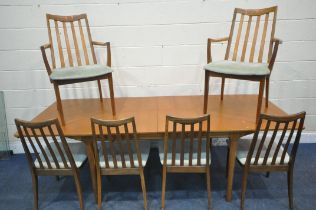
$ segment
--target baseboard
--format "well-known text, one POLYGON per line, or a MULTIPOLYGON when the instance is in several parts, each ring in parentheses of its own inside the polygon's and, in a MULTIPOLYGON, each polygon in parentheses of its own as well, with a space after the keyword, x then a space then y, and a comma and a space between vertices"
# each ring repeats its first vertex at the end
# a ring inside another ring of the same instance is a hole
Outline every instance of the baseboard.
MULTIPOLYGON (((303 133, 301 136, 301 143, 316 143, 316 132, 311 132, 313 133, 303 133)), ((11 154, 13 150, 13 154, 24 153, 24 151, 22 145, 20 141, 11 141, 10 144, 10 148, 11 154)), ((226 138, 217 138, 216 140, 215 138, 213 144, 217 146, 227 145, 226 144, 226 138)), ((75 140, 69 140, 72 141, 77 141, 75 140)))

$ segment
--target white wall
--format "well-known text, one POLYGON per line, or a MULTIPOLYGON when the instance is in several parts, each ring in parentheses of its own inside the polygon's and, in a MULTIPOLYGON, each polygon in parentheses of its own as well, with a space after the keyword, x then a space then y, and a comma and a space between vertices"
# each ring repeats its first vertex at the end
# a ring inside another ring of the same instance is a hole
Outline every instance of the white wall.
MULTIPOLYGON (((94 40, 101 41, 110 41, 112 46, 112 61, 115 72, 114 77, 115 93, 117 97, 128 96, 179 95, 201 95, 203 91, 203 66, 206 62, 206 38, 211 37, 223 37, 228 35, 232 15, 234 7, 257 8, 279 5, 276 33, 276 37, 283 39, 271 80, 271 100, 291 114, 305 109, 308 113, 306 121, 306 132, 316 133, 316 52, 316 1, 310 0, 203 0, 87 0, 65 0, 61 1, 35 0, 0 0, 0 88, 5 94, 9 134, 12 141, 15 130, 13 120, 17 117, 30 120, 49 105, 55 101, 53 89, 49 82, 39 49, 40 45, 47 43, 48 39, 45 18, 46 13, 69 15, 87 12, 94 40)), ((83 97, 97 97, 96 84, 90 83, 68 86, 62 90, 62 98, 83 97)), ((258 84, 231 80, 226 88, 228 93, 257 93, 258 84)), ((224 46, 216 45, 214 52, 214 60, 223 58, 224 46)), ((219 84, 212 82, 212 91, 219 89, 219 84)))

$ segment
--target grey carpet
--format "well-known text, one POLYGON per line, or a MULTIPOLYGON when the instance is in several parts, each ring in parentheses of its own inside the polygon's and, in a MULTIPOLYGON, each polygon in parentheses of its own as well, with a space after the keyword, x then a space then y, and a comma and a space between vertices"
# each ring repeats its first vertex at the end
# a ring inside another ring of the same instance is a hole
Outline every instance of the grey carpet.
MULTIPOLYGON (((30 173, 28 167, 25 157, 22 155, 13 155, 9 160, 0 160, 0 210, 29 210, 33 209, 33 196, 30 173)), ((248 179, 245 207, 246 210, 270 210, 274 209, 281 210, 288 210, 287 178, 285 173, 271 173, 269 178, 265 178, 265 174, 251 174, 248 179)), ((196 174, 169 174, 167 178, 166 203, 165 209, 178 210, 207 209, 207 197, 205 176, 196 174)), ((303 210, 316 209, 316 144, 301 144, 298 151, 294 172, 294 194, 295 206, 297 210, 303 210)), ((102 208, 110 210, 133 210, 143 209, 143 199, 141 191, 139 176, 113 176, 109 178, 103 177, 102 208)), ((241 168, 236 164, 233 189, 233 200, 229 203, 225 201, 226 184, 225 175, 226 147, 222 146, 213 147, 212 162, 212 209, 225 210, 239 209, 240 205, 241 168)), ((50 210, 79 209, 78 201, 72 177, 62 177, 60 181, 56 181, 55 177, 39 177, 39 209, 44 210, 50 210)), ((161 203, 161 166, 159 160, 157 149, 152 149, 149 158, 145 171, 145 175, 148 195, 148 206, 150 210, 155 210, 160 209, 161 203)), ((98 209, 92 192, 88 165, 87 163, 80 169, 84 195, 84 204, 86 210, 98 209)))

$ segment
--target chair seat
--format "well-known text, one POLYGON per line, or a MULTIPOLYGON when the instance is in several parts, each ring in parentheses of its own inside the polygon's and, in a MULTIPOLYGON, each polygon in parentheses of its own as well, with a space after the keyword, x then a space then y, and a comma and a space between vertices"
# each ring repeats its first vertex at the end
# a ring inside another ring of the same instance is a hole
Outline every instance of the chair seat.
MULTIPOLYGON (((83 143, 79 142, 77 143, 68 143, 69 148, 73 156, 75 163, 75 164, 78 168, 82 166, 83 163, 86 159, 87 158, 85 146, 83 143)), ((57 148, 54 143, 50 143, 50 145, 57 159, 60 168, 65 168, 61 157, 59 153, 57 148)), ((44 148, 46 154, 47 154, 49 160, 52 168, 57 168, 51 155, 47 147, 44 148)), ((49 168, 47 162, 46 162, 43 154, 39 154, 43 164, 44 169, 45 168, 49 168)), ((64 150, 61 141, 60 143, 59 143, 62 150, 68 165, 70 168, 70 162, 68 159, 64 150)), ((40 168, 40 164, 37 158, 34 163, 34 164, 36 168, 40 168)))
MULTIPOLYGON (((201 152, 201 165, 204 166, 206 165, 206 152, 201 152)), ((184 153, 184 160, 183 165, 185 166, 189 166, 189 153, 184 153)), ((175 164, 176 166, 180 166, 180 153, 176 153, 175 160, 175 164)), ((192 166, 197 166, 197 153, 193 153, 192 162, 192 166)), ((167 153, 167 165, 172 165, 172 153, 167 153)), ((164 159, 164 153, 159 153, 160 160, 162 165, 163 165, 164 159)), ((209 155, 209 164, 211 164, 211 155, 209 155)))
MULTIPOLYGON (((132 168, 130 159, 128 154, 125 154, 124 156, 126 168, 132 168)), ((148 153, 141 153, 142 165, 143 168, 146 164, 148 157, 148 153)), ((100 151, 99 157, 100 163, 100 167, 102 168, 106 168, 106 164, 104 159, 103 154, 102 155, 100 151)), ((123 163, 120 155, 116 155, 117 165, 118 168, 123 168, 123 163)), ((139 163, 138 161, 137 154, 133 154, 133 157, 134 167, 139 167, 139 163)), ((109 165, 110 168, 114 168, 114 163, 113 159, 111 155, 108 155, 108 159, 109 165)))
POLYGON ((250 63, 238 62, 223 60, 225 61, 222 61, 212 62, 204 66, 205 70, 223 74, 231 75, 258 76, 269 75, 270 71, 267 64, 259 63, 250 63))
POLYGON ((57 68, 53 70, 50 76, 50 79, 54 81, 61 80, 70 80, 83 79, 87 79, 105 75, 112 72, 113 70, 109 67, 105 65, 95 64, 93 65, 89 65, 73 67, 57 68))
MULTIPOLYGON (((206 141, 202 141, 201 148, 201 165, 206 165, 206 141)), ((172 165, 172 142, 170 139, 168 142, 167 165, 172 165)), ((163 143, 159 143, 158 147, 160 160, 162 165, 163 165, 164 157, 164 145, 163 143)), ((184 166, 189 166, 189 147, 184 147, 184 166)), ((178 145, 176 148, 175 164, 176 166, 180 166, 180 152, 179 143, 177 143, 178 145)), ((192 165, 195 166, 197 165, 197 153, 196 146, 198 145, 194 145, 195 150, 193 150, 192 165)), ((209 159, 209 164, 211 164, 211 154, 210 152, 209 159)))
MULTIPOLYGON (((238 159, 240 163, 244 165, 246 162, 247 155, 249 150, 252 139, 249 139, 241 138, 239 141, 237 153, 237 159, 238 159)), ((260 165, 263 163, 264 159, 264 154, 268 147, 269 141, 267 138, 264 144, 258 160, 258 165, 260 165)), ((267 165, 270 165, 272 162, 275 149, 276 151, 277 144, 274 143, 271 148, 268 159, 267 160, 267 165)), ((284 150, 282 146, 281 146, 278 153, 275 164, 279 164, 281 161, 281 157, 284 150)), ((284 157, 284 162, 285 164, 289 162, 290 158, 290 157, 286 151, 285 159, 284 157)), ((253 156, 255 156, 257 149, 258 151, 259 143, 257 142, 254 152, 254 154, 253 156)), ((255 158, 253 157, 251 160, 251 164, 253 164, 255 160, 255 158)))
MULTIPOLYGON (((149 154, 150 148, 150 144, 147 142, 141 142, 139 145, 139 149, 142 161, 142 165, 143 167, 146 165, 149 154)), ((121 149, 119 144, 114 144, 113 146, 117 163, 117 167, 119 168, 123 168, 123 163, 121 157, 121 149)), ((124 156, 126 168, 132 168, 127 147, 128 146, 124 144, 123 146, 124 150, 124 156)), ((106 168, 106 164, 104 158, 103 152, 101 146, 102 145, 98 145, 99 157, 99 163, 101 168, 106 168)), ((133 156, 134 167, 139 167, 139 161, 138 163, 137 153, 133 144, 131 144, 131 152, 133 156)), ((110 168, 114 168, 114 162, 110 151, 107 151, 107 155, 110 168)), ((106 148, 109 148, 109 142, 106 142, 106 148)))

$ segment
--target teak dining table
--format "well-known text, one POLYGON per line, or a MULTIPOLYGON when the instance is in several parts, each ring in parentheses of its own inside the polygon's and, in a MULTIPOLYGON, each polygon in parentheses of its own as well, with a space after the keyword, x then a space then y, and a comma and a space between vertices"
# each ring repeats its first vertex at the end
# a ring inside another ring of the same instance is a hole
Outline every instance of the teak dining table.
MULTIPOLYGON (((166 114, 181 117, 193 117, 203 115, 203 96, 162 96, 158 97, 140 97, 116 98, 116 116, 112 116, 110 99, 101 100, 99 99, 70 99, 62 101, 65 117, 65 123, 62 127, 65 136, 83 141, 86 145, 89 163, 93 189, 95 194, 97 189, 95 163, 91 136, 92 136, 90 120, 91 117, 107 120, 112 119, 119 119, 134 116, 136 121, 137 131, 140 139, 147 140, 163 140, 165 129, 166 114)), ((208 112, 211 117, 211 137, 226 137, 230 139, 229 144, 230 149, 229 152, 226 200, 231 202, 232 196, 232 189, 236 154, 239 138, 243 136, 254 132, 256 124, 257 95, 225 95, 225 100, 221 100, 219 95, 210 95, 208 98, 208 112)), ((53 103, 32 120, 34 122, 58 117, 56 103, 53 103)), ((288 115, 284 111, 269 101, 268 108, 262 106, 262 113, 277 115, 288 115)))

